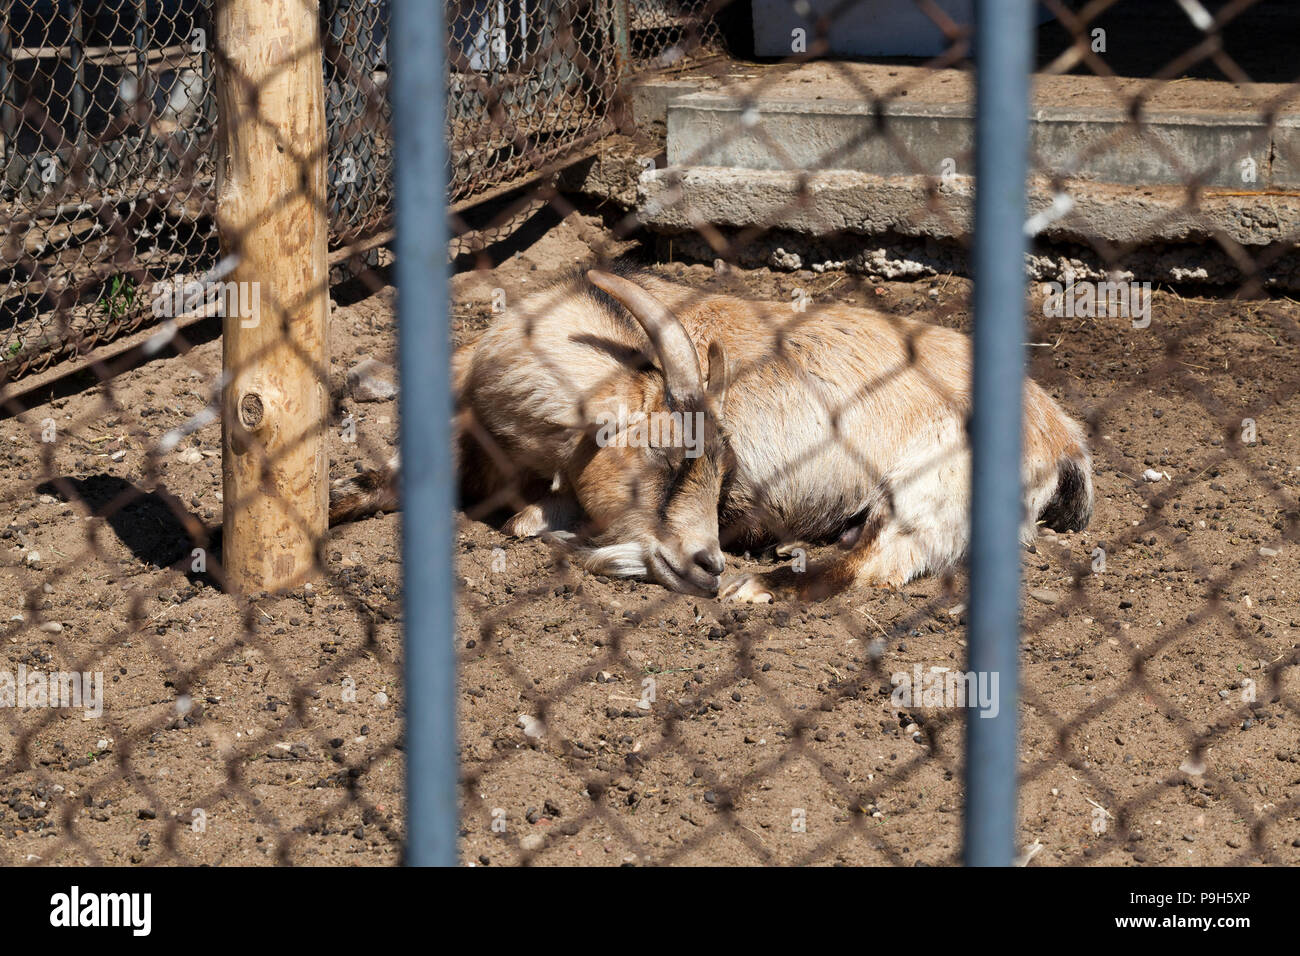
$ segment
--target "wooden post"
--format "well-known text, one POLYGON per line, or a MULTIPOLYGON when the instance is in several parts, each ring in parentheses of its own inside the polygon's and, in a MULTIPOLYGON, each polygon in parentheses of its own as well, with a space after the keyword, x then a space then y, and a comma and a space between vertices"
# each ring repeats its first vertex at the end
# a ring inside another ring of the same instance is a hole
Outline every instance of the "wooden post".
POLYGON ((325 434, 329 410, 327 383, 328 288, 325 124, 322 53, 316 4, 298 0, 220 0, 215 4, 213 41, 218 105, 217 214, 223 257, 235 257, 237 265, 225 279, 223 434, 224 535, 222 563, 229 587, 237 592, 272 591, 296 586, 313 574, 315 548, 328 528, 328 457, 325 434))

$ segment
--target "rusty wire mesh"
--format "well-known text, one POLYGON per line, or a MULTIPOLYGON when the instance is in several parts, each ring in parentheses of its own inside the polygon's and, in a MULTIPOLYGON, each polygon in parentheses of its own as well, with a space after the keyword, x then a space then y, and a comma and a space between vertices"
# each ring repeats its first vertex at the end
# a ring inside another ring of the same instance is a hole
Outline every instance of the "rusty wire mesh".
POLYGON ((719 26, 713 15, 719 5, 705 0, 628 0, 629 56, 634 69, 662 69, 680 66, 719 50, 722 44, 719 26))
MULTIPOLYGON (((1178 862, 1291 862, 1297 834, 1294 565, 1297 471, 1286 457, 1298 332, 1287 263, 1295 248, 1294 143, 1281 136, 1296 86, 1278 82, 1249 105, 1255 124, 1219 154, 1187 156, 1166 145, 1141 103, 1203 65, 1256 92, 1217 36, 1250 20, 1250 3, 1218 9, 1196 45, 1138 82, 1129 74, 1105 87, 1117 122, 1071 157, 1035 145, 1030 200, 1041 242, 1031 258, 1041 278, 1140 279, 1173 252, 1167 224, 1191 222, 1160 281, 1185 282, 1158 295, 1150 328, 1105 327, 1108 316, 1046 317, 1031 285, 1031 374, 1089 429, 1099 496, 1093 529, 1082 535, 1042 535, 1026 559, 1022 838, 1026 862, 1178 862), (1124 146, 1127 134, 1177 172, 1163 206, 1118 240, 1090 202, 1110 188, 1086 163, 1124 146), (1274 211, 1268 242, 1244 243, 1208 212, 1249 198, 1274 211), (1207 247, 1232 291, 1190 298, 1207 247), (1164 446, 1141 449, 1124 436, 1155 420, 1176 423, 1164 446), (1242 181, 1240 161, 1253 155, 1258 176, 1242 181), (1164 587, 1180 591, 1140 618, 1164 587)), ((221 383, 214 345, 173 336, 179 358, 122 374, 99 363, 96 388, 25 409, 7 400, 5 514, 9 670, 103 671, 111 687, 103 716, 84 722, 71 710, 2 709, 0 858, 13 862, 391 862, 401 843, 397 574, 392 515, 334 530, 321 549, 320 583, 287 596, 223 595, 212 525, 220 510, 215 428, 221 383)), ((533 505, 555 476, 463 397, 461 455, 490 460, 501 481, 465 498, 458 555, 463 857, 470 863, 952 863, 958 856, 964 708, 893 704, 896 674, 964 666, 964 575, 957 573, 888 589, 861 584, 818 601, 780 591, 774 604, 738 605, 582 571, 577 543, 602 529, 578 517, 574 539, 504 536, 499 519, 533 505)), ((956 136, 937 151, 909 138, 895 110, 926 77, 957 83, 972 70, 967 30, 934 3, 917 4, 947 41, 933 59, 869 72, 822 55, 834 17, 818 19, 805 49, 778 63, 724 63, 712 93, 732 99, 730 121, 642 177, 638 208, 558 251, 586 264, 626 255, 660 281, 678 316, 705 315, 724 294, 763 300, 761 341, 733 356, 732 390, 793 357, 782 343, 835 304, 883 310, 905 342, 908 316, 968 331, 969 137, 956 136), (772 133, 764 108, 793 67, 838 84, 845 109, 875 118, 824 144, 772 133), (837 188, 872 149, 895 165, 870 183, 908 197, 880 238, 864 220, 846 222, 837 188), (759 221, 713 221, 704 169, 725 170, 762 155, 759 221), (801 228, 818 219, 816 239, 796 249, 801 228), (896 276, 930 279, 918 295, 896 276)), ((611 71, 613 17, 590 5, 591 15, 511 19, 518 7, 464 4, 448 11, 450 206, 529 177, 606 133, 626 99, 611 71), (529 76, 565 91, 546 106, 529 76)), ((544 253, 529 266, 477 240, 454 307, 459 345, 511 314, 529 328, 574 296, 544 253)), ((357 141, 362 190, 329 194, 330 217, 379 214, 368 169, 386 170, 382 59, 363 59, 359 97, 328 95, 357 141)), ((391 406, 361 398, 338 369, 316 371, 332 390, 331 453, 337 474, 382 463, 393 444, 391 406)), ((771 545, 806 547, 810 570, 843 554, 834 540, 799 542, 772 502, 750 502, 769 543, 721 532, 730 569, 800 585, 794 558, 771 545)), ((1042 77, 1110 76, 1092 33, 1114 4, 1056 5, 1040 32, 1042 77)), ((347 362, 393 348, 385 274, 353 259, 369 293, 336 294, 347 362)), ((843 406, 794 375, 789 400, 824 412, 824 444, 855 456, 853 437, 833 425, 883 385, 858 381, 843 406)), ((597 219, 589 205, 545 182, 498 218, 542 208, 567 225, 597 219)), ((128 229, 165 220, 98 206, 121 250, 113 271, 148 273, 128 229)), ((601 390, 526 338, 558 394, 581 401, 601 390)), ((61 328, 103 273, 68 282, 54 309, 61 328)), ((323 33, 343 46, 369 35, 373 6, 323 33)), ((633 349, 627 371, 654 381, 653 357, 633 349)), ((330 188, 345 171, 331 125, 330 188)), ((194 141, 185 149, 192 181, 208 145, 194 141)), ((7 224, 6 249, 28 233, 25 221, 7 224)), ((48 289, 30 251, 22 275, 48 289)))
POLYGON ((1103 398, 1074 387, 1075 402, 1087 402, 1096 458, 1108 464, 1133 457, 1111 436, 1134 414, 1164 417, 1163 402, 1178 397, 1189 409, 1183 433, 1170 433, 1160 451, 1148 448, 1143 474, 1126 477, 1143 515, 1099 543, 1090 560, 1048 561, 1074 580, 1064 610, 1026 615, 1027 634, 1041 632, 1051 615, 1085 610, 1122 657, 1112 685, 1074 713, 1056 714, 1030 684, 1024 698, 1035 713, 1033 734, 1052 748, 1025 761, 1023 779, 1029 787, 1056 766, 1066 765, 1095 791, 1090 842, 1071 853, 1070 862, 1186 860, 1169 842, 1217 839, 1221 863, 1294 863, 1299 840, 1293 831, 1300 795, 1295 790, 1297 695, 1297 621, 1291 600, 1298 521, 1296 465, 1272 456, 1294 411, 1297 322, 1294 263, 1300 231, 1300 182, 1295 175, 1296 70, 1268 41, 1274 30, 1294 30, 1296 12, 1284 5, 1243 2, 1208 4, 1185 0, 1149 15, 1142 27, 1162 33, 1172 54, 1141 81, 1121 81, 1103 53, 1116 31, 1135 27, 1107 3, 1074 8, 1049 0, 1047 5, 1069 44, 1044 50, 1042 73, 1096 75, 1107 88, 1110 112, 1126 117, 1122 129, 1099 129, 1067 165, 1031 154, 1033 173, 1055 197, 1089 189, 1075 171, 1093 158, 1136 141, 1174 175, 1145 194, 1158 196, 1132 239, 1108 235, 1081 202, 1083 227, 1075 229, 1100 265, 1100 278, 1134 280, 1138 247, 1166 237, 1170 222, 1184 221, 1197 266, 1222 260, 1219 295, 1153 332, 1146 368, 1103 398), (1083 742, 1091 726, 1132 706, 1136 698, 1170 725, 1156 733, 1154 771, 1141 775, 1097 765, 1083 742), (1168 141, 1159 95, 1188 78, 1221 81, 1177 109, 1220 109, 1216 140, 1192 150, 1168 141), (1125 614, 1140 605, 1104 576, 1107 554, 1129 558, 1125 582, 1142 579, 1186 586, 1154 628, 1125 614), (1184 794, 1183 832, 1162 835, 1151 809, 1171 787, 1184 794), (1256 341, 1225 348, 1244 306, 1263 333, 1256 341), (1263 208, 1260 232, 1248 233, 1234 227, 1263 208), (1142 548, 1161 547, 1159 564, 1142 548))
MULTIPOLYGON (((1048 123, 1074 124, 1065 138, 1036 127, 1027 192, 1034 246, 1027 261, 1030 372, 1088 431, 1097 486, 1096 516, 1086 532, 1043 532, 1026 553, 1021 735, 1023 863, 1293 863, 1300 844, 1296 696, 1297 464, 1294 458, 1297 206, 1294 68, 1268 37, 1295 30, 1295 13, 1278 4, 1185 2, 1154 13, 1113 3, 1045 4, 1034 93, 1048 123), (1112 283, 1156 286, 1149 325, 1117 306, 1055 314, 1045 298, 1088 285, 1104 301, 1112 283), (1232 114, 1192 146, 1169 128, 1216 105, 1232 114), (1236 50, 1269 80, 1253 83, 1236 50)), ((728 571, 767 575, 777 600, 750 607, 587 574, 575 541, 600 538, 607 515, 580 517, 545 546, 500 536, 501 519, 517 511, 536 526, 536 503, 570 477, 531 456, 478 394, 499 396, 471 371, 461 413, 469 449, 500 471, 489 496, 467 496, 460 552, 464 859, 484 864, 951 863, 960 860, 964 706, 893 701, 900 678, 965 669, 965 574, 882 588, 868 581, 814 603, 800 574, 841 555, 833 539, 803 544, 770 500, 720 500, 728 571), (756 515, 769 541, 735 534, 756 515)), ((772 367, 789 368, 783 401, 823 409, 823 443, 852 453, 853 438, 836 425, 888 383, 868 379, 846 403, 827 402, 825 381, 797 369, 813 352, 797 331, 843 303, 883 311, 907 339, 906 317, 969 331, 968 275, 972 177, 969 34, 952 4, 915 4, 946 42, 932 59, 872 64, 821 58, 861 5, 790 3, 801 46, 779 62, 729 61, 668 112, 667 164, 642 175, 636 211, 593 239, 576 230, 597 263, 627 254, 641 277, 701 337, 730 294, 766 302, 733 373, 731 395, 772 367), (801 109, 846 120, 808 133, 784 119, 801 109), (674 111, 713 112, 674 145, 674 111), (907 119, 953 123, 927 139, 907 119), (887 199, 870 214, 854 198, 874 189, 887 199)), ((591 380, 546 330, 546 318, 582 293, 581 278, 537 293, 548 277, 539 255, 524 274, 487 252, 455 303, 463 342, 510 322, 554 391, 590 416, 618 374, 638 375, 655 357, 638 353, 625 371, 591 380)), ((721 428, 780 446, 787 421, 732 422, 728 403, 721 428)), ((590 208, 541 189, 532 200, 579 227, 590 208)), ((662 503, 650 487, 638 507, 653 513, 662 503)))
MULTIPOLYGON (((313 276, 304 301, 285 301, 279 275, 227 283, 250 231, 275 216, 324 217, 335 240, 351 238, 386 216, 390 165, 382 47, 386 4, 322 5, 316 42, 280 44, 267 75, 271 84, 303 58, 327 70, 321 103, 326 122, 321 142, 287 142, 278 118, 259 114, 248 125, 271 130, 293 173, 271 207, 228 229, 220 256, 213 208, 214 82, 223 77, 235 91, 257 86, 213 33, 221 4, 163 4, 124 4, 65 5, 25 33, 11 16, 4 62, 32 66, 5 82, 16 138, 6 140, 11 208, 3 229, 9 290, 26 290, 31 318, 9 324, 10 339, 44 329, 46 351, 60 344, 80 349, 147 320, 162 322, 135 356, 171 356, 155 374, 93 355, 86 378, 52 402, 26 394, 13 364, 4 378, 5 662, 0 668, 1 859, 8 863, 395 862, 402 842, 396 620, 401 576, 379 556, 370 565, 338 541, 319 538, 310 579, 287 594, 239 593, 222 566, 221 518, 224 502, 221 471, 223 431, 242 426, 221 420, 223 388, 250 369, 224 366, 211 317, 272 324, 282 347, 303 356, 302 311, 329 295, 329 275, 313 276), (116 46, 119 25, 140 29, 105 86, 79 69, 96 49, 116 46), (123 83, 142 76, 148 93, 123 106, 123 83), (103 125, 86 122, 83 104, 102 93, 103 125), (38 177, 42 155, 63 165, 48 183, 38 177), (165 93, 180 89, 195 94, 180 113, 165 93), (179 45, 179 60, 151 59, 148 51, 179 45), (204 50, 189 59, 195 30, 204 50), (49 227, 62 223, 52 251, 49 227)), ((386 459, 389 434, 363 426, 343 378, 312 363, 302 388, 324 395, 324 419, 300 422, 304 436, 325 435, 337 464, 386 459)), ((372 289, 387 282, 361 249, 334 258, 372 289)), ((264 475, 278 473, 293 445, 265 456, 264 475)), ((289 527, 311 520, 284 501, 289 527)), ((239 431, 239 441, 256 449, 263 438, 239 431)))
POLYGON ((607 128, 607 115, 618 88, 618 52, 614 35, 614 5, 602 0, 571 0, 547 5, 467 0, 448 5, 449 57, 450 62, 448 117, 452 162, 450 196, 454 205, 544 171, 557 160, 594 143, 607 128))
MULTIPOLYGON (((869 610, 839 606, 827 611, 783 591, 773 610, 682 597, 653 585, 599 582, 574 568, 572 539, 564 538, 551 555, 496 547, 480 562, 483 546, 467 521, 462 561, 463 715, 466 742, 482 734, 491 744, 466 744, 463 797, 466 859, 482 863, 517 862, 607 863, 909 862, 916 845, 878 834, 884 796, 937 768, 941 789, 960 775, 960 759, 950 737, 963 726, 959 714, 915 710, 878 725, 862 713, 880 691, 888 697, 890 643, 925 627, 954 633, 955 582, 946 579, 939 593, 881 624, 869 610), (812 667, 789 660, 789 645, 828 638, 827 619, 844 628, 848 645, 827 645, 812 667), (804 794, 775 804, 764 796, 782 774, 805 765, 804 794), (841 740, 869 738, 912 753, 846 757, 841 740), (523 712, 513 732, 500 724, 493 703, 523 712)), ((704 287, 656 288, 682 317, 716 307, 715 293, 744 293, 730 282, 747 246, 778 230, 763 222, 744 229, 719 229, 682 186, 693 166, 724 166, 717 156, 740 134, 759 140, 781 170, 795 173, 799 188, 765 209, 773 223, 815 195, 803 180, 838 164, 869 140, 883 140, 905 173, 926 181, 920 204, 962 232, 940 193, 939 171, 913 154, 885 123, 835 144, 811 163, 788 152, 810 146, 766 134, 761 121, 731 122, 696 148, 654 173, 667 185, 639 207, 642 215, 676 207, 715 266, 704 287)), ((835 298, 875 300, 874 284, 855 276, 836 296, 782 286, 784 302, 768 303, 760 315, 768 330, 734 359, 733 390, 768 366, 792 364, 783 342, 835 298)), ((475 417, 488 411, 464 395, 466 444, 510 477, 482 501, 467 500, 469 522, 528 507, 548 475, 475 417)), ((563 363, 540 334, 528 342, 558 393, 594 404, 613 377, 585 380, 563 363)), ((771 541, 753 542, 724 527, 721 541, 730 552, 799 546, 778 507, 762 500, 748 502, 771 541)), ((808 378, 795 371, 790 400, 822 408, 830 423, 872 397, 873 382, 853 383, 847 399, 828 402, 808 378)), ((527 330, 574 295, 572 283, 517 301, 502 289, 501 314, 514 310, 527 330)), ((739 89, 728 89, 738 115, 753 109, 782 74, 773 70, 739 89)), ((940 17, 952 43, 925 68, 967 67, 965 33, 940 17)), ((842 79, 874 109, 905 89, 871 89, 846 72, 842 79)), ((850 436, 829 427, 823 437, 872 473, 850 436)), ((826 48, 825 22, 792 63, 810 59, 826 48)), ((600 532, 601 518, 577 524, 578 539, 600 532)), ((807 462, 787 462, 767 477, 774 483, 807 462)), ((591 251, 605 260, 618 241, 594 243, 591 251)), ((577 210, 558 196, 549 201, 564 218, 577 210)), ((947 832, 929 836, 952 852, 957 844, 947 832)), ((631 217, 615 228, 615 241, 635 228, 631 217)), ((670 280, 683 269, 648 270, 670 280)), ((968 170, 972 157, 958 152, 957 163, 968 170)), ((735 501, 718 507, 737 518, 735 501)), ((638 504, 653 513, 657 499, 638 504)))
MULTIPOLYGON (((5 224, 4 285, 0 292, 0 355, 7 378, 40 371, 63 359, 155 322, 147 289, 156 279, 200 276, 216 263, 212 154, 216 115, 210 42, 212 5, 204 0, 172 0, 151 4, 114 0, 69 3, 62 0, 10 0, 0 15, 0 212, 5 224), (76 300, 61 307, 53 300, 58 290, 75 290, 76 300)), ((387 2, 328 0, 319 9, 327 40, 327 116, 330 129, 331 245, 337 249, 381 231, 389 222, 390 161, 384 96, 387 2)))
MULTIPOLYGON (((401 845, 400 681, 397 669, 400 579, 388 536, 319 540, 315 581, 287 594, 237 594, 222 567, 221 515, 225 507, 219 431, 246 427, 221 420, 222 390, 245 370, 223 366, 211 321, 252 304, 225 280, 239 263, 242 233, 219 249, 213 179, 218 135, 215 82, 248 83, 211 36, 220 3, 39 4, 0 23, 0 83, 5 105, 7 339, 5 527, 10 556, 7 670, 0 676, 4 728, 0 858, 22 863, 394 862, 401 845), (83 379, 51 378, 64 397, 48 400, 21 376, 157 320, 131 353, 91 356, 83 379), (174 356, 151 372, 133 366, 159 354, 174 356)), ((395 441, 390 371, 360 360, 363 347, 391 360, 391 316, 360 315, 348 307, 387 284, 372 235, 388 223, 390 169, 386 1, 317 4, 325 81, 325 143, 278 143, 302 175, 285 203, 317 203, 330 223, 331 263, 355 281, 321 276, 309 295, 334 291, 339 368, 311 368, 332 399, 328 420, 303 425, 326 430, 334 467, 346 477, 385 462, 395 441), (312 163, 324 157, 324 193, 313 192, 312 163)), ((473 170, 474 186, 506 185, 586 146, 611 109, 617 89, 609 4, 511 8, 522 18, 501 33, 486 5, 477 14, 463 4, 448 6, 450 202, 465 182, 455 170, 473 170), (494 129, 494 118, 507 132, 490 142, 465 136, 494 129)), ((270 283, 260 305, 279 322, 303 304, 278 300, 270 283)))

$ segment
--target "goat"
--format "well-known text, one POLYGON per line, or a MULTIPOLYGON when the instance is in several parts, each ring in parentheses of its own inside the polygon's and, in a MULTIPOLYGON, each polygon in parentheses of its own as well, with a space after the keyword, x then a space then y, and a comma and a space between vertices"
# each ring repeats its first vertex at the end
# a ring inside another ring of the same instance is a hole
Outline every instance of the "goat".
MULTIPOLYGON (((516 536, 546 535, 564 543, 587 570, 614 576, 649 576, 674 590, 703 595, 715 594, 724 565, 717 522, 724 453, 717 418, 725 402, 727 361, 720 345, 703 351, 709 372, 703 374, 696 348, 672 313, 628 280, 609 277, 636 306, 631 318, 620 303, 598 288, 576 278, 530 297, 508 312, 454 359, 453 386, 462 410, 456 448, 463 500, 523 504, 503 529, 516 536), (690 426, 692 445, 626 440, 639 423, 663 420, 690 426), (582 521, 584 533, 580 539, 574 531, 582 521)), ((337 483, 331 493, 331 524, 397 505, 397 461, 380 470, 337 483)))
MULTIPOLYGON (((760 603, 788 593, 812 601, 860 583, 899 586, 923 574, 948 572, 962 560, 968 547, 970 453, 964 426, 970 405, 970 342, 961 332, 839 304, 806 309, 697 292, 646 273, 593 271, 525 300, 456 356, 453 380, 462 411, 458 447, 463 496, 482 498, 534 484, 505 530, 519 536, 547 534, 571 543, 585 568, 606 575, 650 577, 674 590, 706 595, 718 592, 723 565, 721 541, 734 548, 838 540, 845 551, 800 573, 791 568, 736 578, 721 588, 720 597, 760 603), (693 457, 681 449, 603 442, 597 425, 620 410, 651 415, 667 411, 699 416, 701 446, 693 457), (574 533, 584 516, 592 533, 581 539, 574 533)), ((1084 431, 1033 381, 1025 381, 1022 541, 1032 541, 1039 520, 1058 531, 1086 528, 1093 509, 1091 466, 1084 431)), ((396 506, 396 466, 338 487, 331 517, 365 513, 370 496, 396 506)))

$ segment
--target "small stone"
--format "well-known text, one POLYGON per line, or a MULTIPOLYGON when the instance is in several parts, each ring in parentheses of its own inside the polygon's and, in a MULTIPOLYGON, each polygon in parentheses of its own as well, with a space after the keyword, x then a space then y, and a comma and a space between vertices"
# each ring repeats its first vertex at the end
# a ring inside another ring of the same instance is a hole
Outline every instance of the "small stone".
POLYGON ((64 629, 61 623, 57 621, 48 621, 41 624, 39 630, 46 633, 61 633, 64 629))
POLYGON ((518 724, 523 728, 525 736, 534 740, 540 740, 545 736, 546 730, 545 726, 543 722, 534 717, 524 714, 520 714, 518 718, 518 724))
POLYGON ((1061 595, 1055 591, 1043 589, 1034 589, 1029 592, 1031 597, 1041 603, 1048 605, 1053 605, 1059 602, 1061 595))
POLYGON ((545 843, 545 838, 544 834, 538 833, 529 833, 520 840, 520 848, 525 851, 530 852, 535 852, 541 849, 545 843))

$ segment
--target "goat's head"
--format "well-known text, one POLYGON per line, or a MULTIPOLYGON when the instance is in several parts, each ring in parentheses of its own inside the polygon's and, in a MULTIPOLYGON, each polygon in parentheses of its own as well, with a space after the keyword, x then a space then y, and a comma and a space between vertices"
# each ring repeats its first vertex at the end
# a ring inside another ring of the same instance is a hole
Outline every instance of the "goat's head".
POLYGON ((592 270, 587 274, 592 283, 621 303, 643 328, 658 361, 658 370, 639 377, 627 416, 620 414, 598 434, 591 467, 584 472, 601 486, 586 488, 587 496, 598 497, 609 520, 601 539, 619 543, 605 550, 613 561, 623 561, 625 568, 646 574, 673 591, 711 595, 716 592, 725 563, 719 542, 718 506, 727 466, 727 448, 721 423, 728 384, 727 356, 720 342, 709 343, 707 377, 702 374, 696 348, 676 314, 647 291, 626 278, 592 270))

